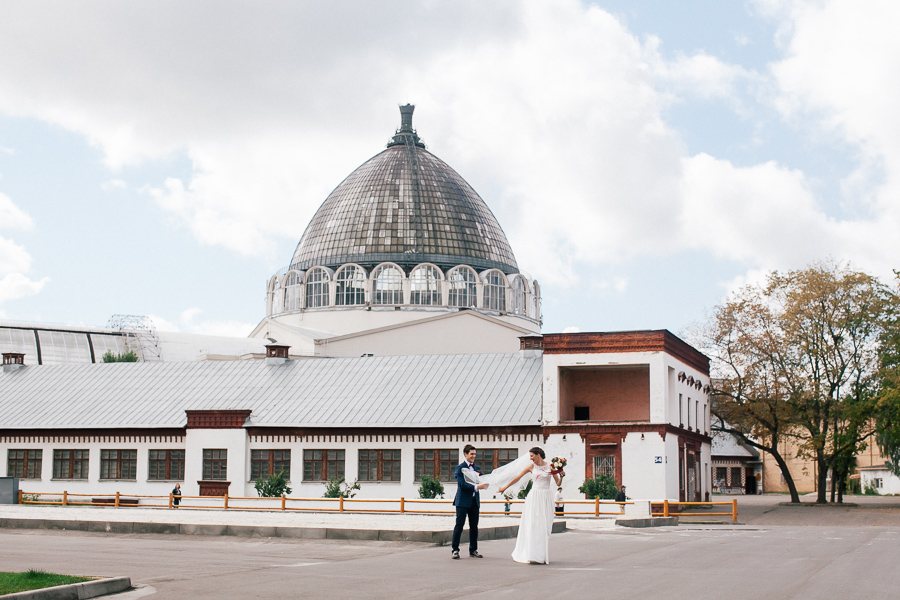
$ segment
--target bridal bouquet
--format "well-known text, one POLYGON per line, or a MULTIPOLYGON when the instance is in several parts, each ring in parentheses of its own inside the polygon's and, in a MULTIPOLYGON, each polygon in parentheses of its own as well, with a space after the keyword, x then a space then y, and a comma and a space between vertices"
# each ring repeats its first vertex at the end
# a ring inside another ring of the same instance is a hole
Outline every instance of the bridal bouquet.
POLYGON ((567 464, 567 460, 563 457, 555 457, 550 460, 551 470, 551 474, 558 474, 565 475, 564 468, 567 464))

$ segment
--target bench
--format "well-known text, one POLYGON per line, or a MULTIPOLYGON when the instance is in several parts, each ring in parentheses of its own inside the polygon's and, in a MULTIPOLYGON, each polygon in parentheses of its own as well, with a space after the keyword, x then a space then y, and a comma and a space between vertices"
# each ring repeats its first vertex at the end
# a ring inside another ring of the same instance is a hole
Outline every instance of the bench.
MULTIPOLYGON (((95 505, 115 505, 115 497, 106 497, 104 498, 92 498, 91 504, 95 505)), ((130 505, 135 506, 139 504, 139 499, 135 498, 129 498, 119 497, 119 505, 130 505)))

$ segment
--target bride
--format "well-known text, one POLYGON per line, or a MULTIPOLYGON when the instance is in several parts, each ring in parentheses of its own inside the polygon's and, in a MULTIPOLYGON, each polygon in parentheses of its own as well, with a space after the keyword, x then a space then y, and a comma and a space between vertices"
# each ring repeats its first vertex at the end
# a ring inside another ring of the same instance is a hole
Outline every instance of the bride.
POLYGON ((562 482, 559 474, 551 473, 551 467, 542 448, 534 447, 529 452, 528 461, 524 457, 496 470, 481 480, 492 479, 498 484, 501 493, 513 486, 530 473, 533 479, 533 485, 525 501, 518 532, 516 547, 512 554, 513 560, 520 563, 540 563, 549 564, 549 542, 554 516, 554 491, 562 482), (551 485, 551 480, 555 480, 556 485, 551 485))

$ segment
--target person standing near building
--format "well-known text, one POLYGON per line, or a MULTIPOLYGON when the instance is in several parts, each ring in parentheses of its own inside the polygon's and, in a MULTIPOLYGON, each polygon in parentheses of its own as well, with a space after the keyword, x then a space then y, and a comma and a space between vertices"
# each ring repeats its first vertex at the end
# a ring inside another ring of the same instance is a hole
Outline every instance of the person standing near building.
POLYGON ((175 487, 172 492, 173 500, 173 504, 174 508, 178 508, 180 503, 182 493, 180 488, 180 484, 176 483, 175 487))
POLYGON ((615 502, 626 502, 627 500, 626 494, 625 492, 626 486, 622 485, 617 493, 615 498, 615 502))
POLYGON ((488 487, 488 484, 473 485, 467 481, 463 473, 463 469, 471 469, 474 473, 481 474, 481 469, 475 462, 478 453, 473 445, 467 444, 464 448, 463 452, 465 460, 456 467, 455 476, 458 486, 456 495, 453 504, 456 508, 456 521, 452 538, 452 559, 459 559, 459 546, 462 532, 467 518, 469 522, 469 556, 475 558, 484 558, 478 551, 478 524, 480 513, 480 490, 488 487))
POLYGON ((563 491, 561 486, 559 486, 556 493, 555 498, 555 513, 559 516, 563 516, 564 514, 563 491))

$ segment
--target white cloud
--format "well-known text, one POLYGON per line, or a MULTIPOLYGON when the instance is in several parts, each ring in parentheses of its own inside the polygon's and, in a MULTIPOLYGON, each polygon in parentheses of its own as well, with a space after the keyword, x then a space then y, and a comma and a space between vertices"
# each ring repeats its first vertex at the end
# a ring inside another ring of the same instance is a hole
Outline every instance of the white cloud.
POLYGON ((8 196, 0 192, 0 228, 14 228, 28 230, 32 228, 33 222, 30 216, 16 206, 8 196))
POLYGON ((256 324, 239 322, 235 320, 219 321, 202 320, 196 323, 195 319, 203 313, 203 309, 192 307, 182 311, 179 321, 180 327, 159 317, 152 317, 158 329, 169 331, 182 331, 193 334, 246 338, 256 324))
POLYGON ((23 274, 18 272, 14 272, 6 275, 0 279, 0 302, 17 299, 39 293, 49 281, 48 276, 38 281, 31 280, 23 274))
POLYGON ((579 327, 575 326, 569 326, 565 328, 564 328, 562 332, 563 333, 578 333, 581 331, 579 327))
POLYGON ((108 192, 115 190, 124 190, 128 188, 128 184, 124 180, 118 179, 111 179, 101 184, 101 189, 108 192))

